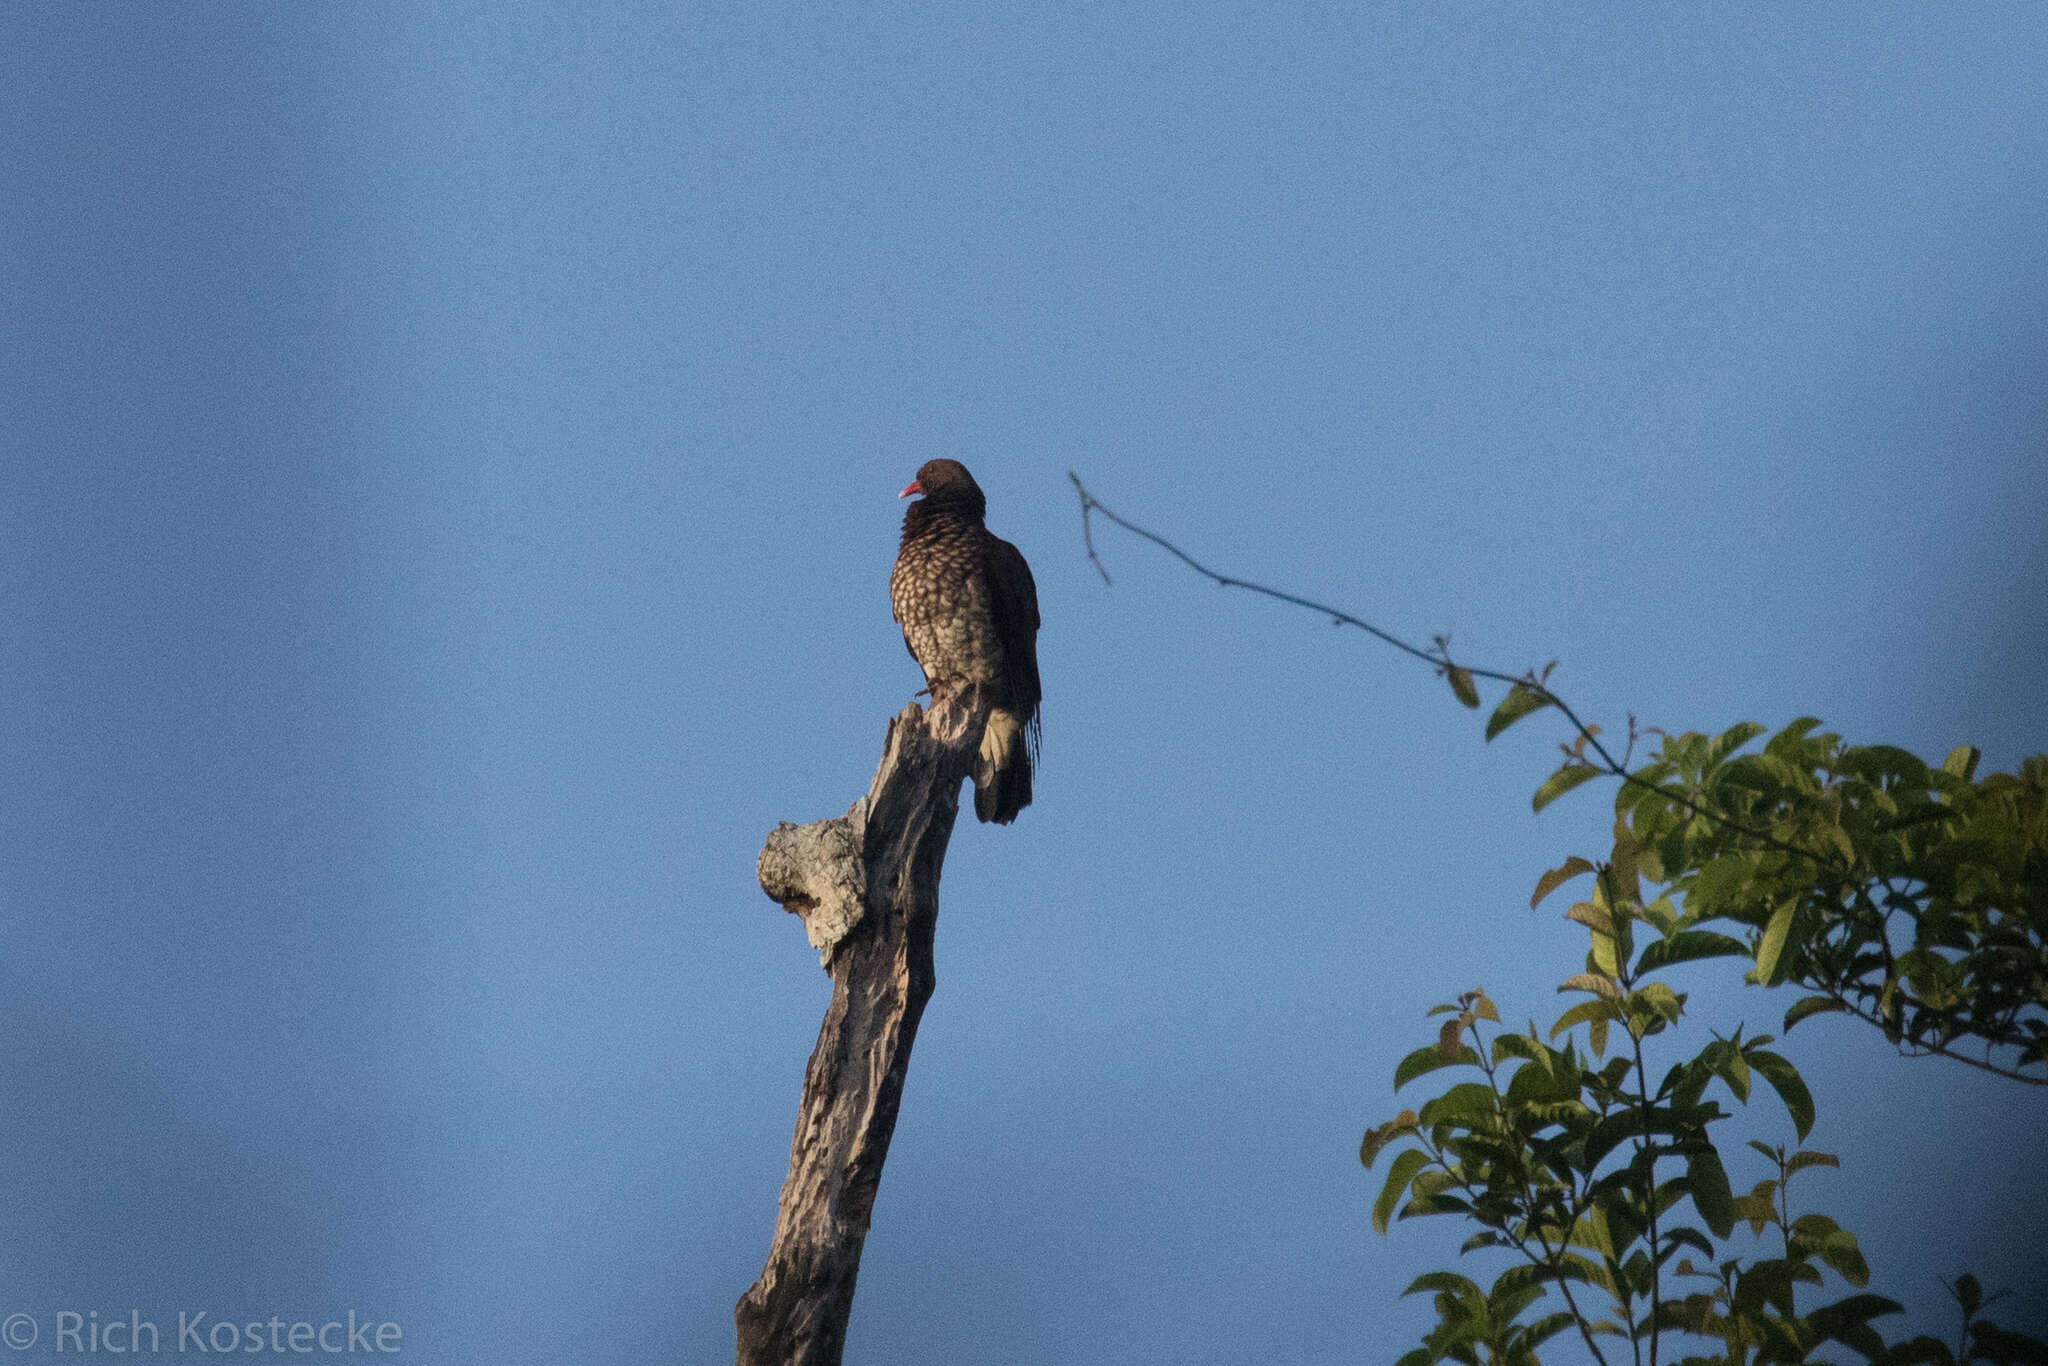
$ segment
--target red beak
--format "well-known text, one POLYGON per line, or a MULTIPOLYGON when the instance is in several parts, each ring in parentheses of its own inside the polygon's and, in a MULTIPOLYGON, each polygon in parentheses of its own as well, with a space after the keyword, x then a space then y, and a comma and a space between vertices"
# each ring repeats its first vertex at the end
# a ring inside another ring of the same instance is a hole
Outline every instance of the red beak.
POLYGON ((915 494, 920 495, 924 492, 917 481, 913 480, 909 485, 905 487, 899 495, 899 499, 911 496, 915 494))

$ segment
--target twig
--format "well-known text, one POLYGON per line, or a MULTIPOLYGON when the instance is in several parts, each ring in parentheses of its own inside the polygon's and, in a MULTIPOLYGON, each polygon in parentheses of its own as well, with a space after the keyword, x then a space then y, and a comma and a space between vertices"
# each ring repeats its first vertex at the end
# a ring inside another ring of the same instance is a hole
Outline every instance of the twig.
MULTIPOLYGON (((1109 582, 1092 540, 1092 518, 1095 514, 1168 552, 1198 574, 1225 588, 1238 588, 1323 615, 1339 626, 1352 626, 1444 673, 1452 670, 1525 689, 1544 704, 1555 707, 1599 760, 1585 762, 1627 785, 1642 788, 1732 832, 1813 863, 1846 878, 1860 881, 1856 868, 1833 850, 1815 851, 1796 845, 1699 803, 1685 793, 1642 779, 1626 767, 1641 732, 1632 713, 1629 718, 1627 749, 1620 760, 1599 740, 1597 728, 1588 725, 1533 669, 1520 675, 1454 663, 1444 637, 1437 637, 1434 651, 1420 648, 1351 613, 1314 600, 1213 570, 1171 541, 1116 514, 1090 492, 1075 473, 1068 472, 1081 503, 1083 536, 1089 559, 1109 582)), ((2048 1085, 2048 1077, 2038 1077, 1967 1056, 1938 1041, 1932 1044, 1909 1041, 1923 1055, 1945 1056, 1994 1074, 2039 1085, 2048 1085)), ((1815 982, 1819 989, 1840 1003, 1848 1014, 1882 1025, 1880 1018, 1850 1003, 1838 989, 1815 982)), ((1904 1044, 1900 1053, 1913 1057, 1904 1044)))
POLYGON ((1100 572, 1089 529, 1092 514, 1099 513, 1110 522, 1157 545, 1201 575, 1223 587, 1238 588, 1330 617, 1334 625, 1350 625, 1441 671, 1457 670, 1466 675, 1521 687, 1561 713, 1578 735, 1600 758, 1592 766, 1631 785, 1651 791, 1697 815, 1790 854, 1849 871, 1831 851, 1815 853, 1748 826, 1701 805, 1683 793, 1636 777, 1598 738, 1598 729, 1589 725, 1531 669, 1519 675, 1453 662, 1441 636, 1434 652, 1416 646, 1352 614, 1329 605, 1210 569, 1172 542, 1112 512, 1084 486, 1076 474, 1068 472, 1081 500, 1084 538, 1100 572))

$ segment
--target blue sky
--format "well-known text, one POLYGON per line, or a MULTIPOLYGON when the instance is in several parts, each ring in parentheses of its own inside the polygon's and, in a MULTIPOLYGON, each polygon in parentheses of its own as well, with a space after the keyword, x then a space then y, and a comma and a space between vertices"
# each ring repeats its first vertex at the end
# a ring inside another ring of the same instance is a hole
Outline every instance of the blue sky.
MULTIPOLYGON (((1437 678, 1360 636, 1201 583, 1143 544, 1104 533, 1111 588, 1086 563, 1066 473, 1221 568, 1303 591, 1509 670, 1545 661, 1588 718, 1686 729, 1798 717, 1935 755, 1972 741, 2000 768, 2044 747, 2048 653, 2048 13, 2033 5, 1005 7, 218 5, 11 6, 0 17, 0 791, 0 1313, 60 1311, 396 1320, 414 1357, 437 1362, 720 1360, 769 1236, 802 1070, 829 988, 797 925, 759 894, 753 859, 773 822, 836 815, 866 787, 886 719, 922 684, 887 612, 900 487, 928 457, 963 458, 1037 574, 1047 705, 1038 801, 1013 828, 961 827, 947 863, 938 970, 862 1270, 849 1362, 1348 1362, 1397 1356, 1428 1318, 1398 1291, 1456 1245, 1450 1228, 1373 1235, 1355 1148, 1433 1003, 1482 983, 1512 1018, 1554 1016, 1578 932, 1525 902, 1541 869, 1605 846, 1602 788, 1529 814, 1558 737, 1533 719, 1489 747, 1437 678)), ((1807 1193, 1865 1240, 1878 1288, 1947 1332, 1939 1278, 1973 1266, 2048 1332, 2040 1099, 1818 1019, 1790 1040, 1844 1166, 1807 1193)), ((1695 1033, 1785 1008, 1695 970, 1695 1033)))

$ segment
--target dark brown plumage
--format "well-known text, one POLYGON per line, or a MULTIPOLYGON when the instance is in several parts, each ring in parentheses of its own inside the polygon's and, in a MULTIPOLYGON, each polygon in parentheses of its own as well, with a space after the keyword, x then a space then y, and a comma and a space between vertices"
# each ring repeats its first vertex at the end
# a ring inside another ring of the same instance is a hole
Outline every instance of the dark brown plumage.
POLYGON ((893 614, 935 697, 968 683, 986 684, 994 702, 973 773, 976 815, 983 822, 1009 823, 1031 801, 1041 696, 1035 641, 1040 622, 1033 577, 1021 552, 985 529, 985 496, 959 461, 943 459, 925 463, 902 496, 923 495, 906 510, 899 552, 890 580, 893 614))

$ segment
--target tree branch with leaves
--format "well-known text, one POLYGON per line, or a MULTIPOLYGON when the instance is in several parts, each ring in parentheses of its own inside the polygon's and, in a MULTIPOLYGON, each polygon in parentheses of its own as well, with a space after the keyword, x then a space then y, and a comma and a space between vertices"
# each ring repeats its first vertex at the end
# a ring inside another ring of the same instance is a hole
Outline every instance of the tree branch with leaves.
POLYGON ((1535 790, 1535 810, 1603 775, 1620 781, 1616 812, 1642 822, 1645 866, 1670 869, 1674 892, 1699 922, 1726 922, 1739 931, 1754 983, 1807 989, 1786 1014, 1785 1029, 1816 1013, 1839 1011, 1877 1027, 1904 1054, 1941 1056, 2027 1084, 2048 1086, 2048 756, 2029 757, 2014 773, 1977 778, 1978 750, 1960 746, 1936 767, 1890 745, 1848 745, 1807 717, 1782 728, 1755 754, 1743 749, 1767 730, 1747 722, 1712 736, 1640 729, 1631 715, 1626 746, 1618 756, 1551 684, 1554 663, 1517 674, 1457 661, 1443 636, 1421 647, 1340 608, 1211 569, 1173 542, 1112 512, 1073 474, 1088 557, 1109 581, 1092 535, 1096 516, 1157 546, 1210 581, 1291 605, 1368 634, 1439 672, 1463 706, 1480 708, 1480 681, 1506 685, 1485 726, 1488 741, 1535 712, 1554 708, 1572 728, 1561 765, 1535 790), (1637 743, 1648 736, 1661 739, 1661 750, 1641 767, 1630 768, 1637 743))
POLYGON ((1888 1365, 2048 1362, 2048 1345, 1988 1322, 1980 1283, 1966 1275, 1950 1286, 1963 1323, 1955 1346, 1927 1336, 1889 1345, 1874 1324, 1900 1306, 1865 1289, 1870 1273, 1854 1234, 1791 1199, 1798 1173, 1841 1164, 1831 1152, 1750 1141, 1763 1173, 1743 1195, 1732 1187, 1714 1129, 1765 1086, 1803 1144, 1816 1122, 1810 1091, 1772 1036, 1733 1033, 1671 1056, 1688 1001, 1663 978, 1677 964, 1722 958, 1747 962, 1747 982, 1804 987, 1783 1026, 1834 1011, 1876 1026, 1903 1054, 1942 1056, 2027 1085, 2048 1085, 2048 757, 1980 779, 1978 750, 1959 746, 1937 767, 1890 745, 1853 746, 1804 717, 1772 734, 1750 722, 1710 735, 1637 728, 1618 757, 1550 684, 1553 666, 1512 674, 1455 660, 1443 636, 1423 648, 1329 604, 1214 571, 1169 540, 1116 515, 1075 478, 1088 557, 1109 581, 1093 539, 1095 516, 1159 546, 1201 576, 1351 625, 1437 670, 1464 707, 1481 707, 1480 681, 1506 685, 1485 727, 1487 741, 1533 713, 1554 708, 1571 727, 1562 762, 1534 791, 1535 811, 1601 776, 1617 779, 1612 847, 1602 860, 1574 856, 1539 877, 1530 905, 1591 874, 1591 890, 1565 914, 1589 936, 1583 964, 1557 987, 1576 998, 1546 1030, 1508 1031, 1483 990, 1437 1007, 1438 1034, 1396 1066, 1396 1090, 1430 1074, 1457 1077, 1443 1091, 1365 1133, 1359 1156, 1368 1169, 1390 1154, 1372 1217, 1377 1230, 1413 1216, 1457 1216, 1475 1227, 1460 1251, 1508 1258, 1488 1287, 1451 1270, 1419 1275, 1407 1293, 1432 1295, 1438 1322, 1399 1366, 1447 1361, 1535 1366, 1543 1345, 1571 1329, 1596 1362, 1659 1366, 1669 1336, 1715 1346, 1679 1365, 1797 1363, 1830 1346, 1888 1365), (1658 738, 1658 752, 1631 768, 1638 741, 1658 738), (1831 1277, 1846 1294, 1809 1304, 1831 1277))

